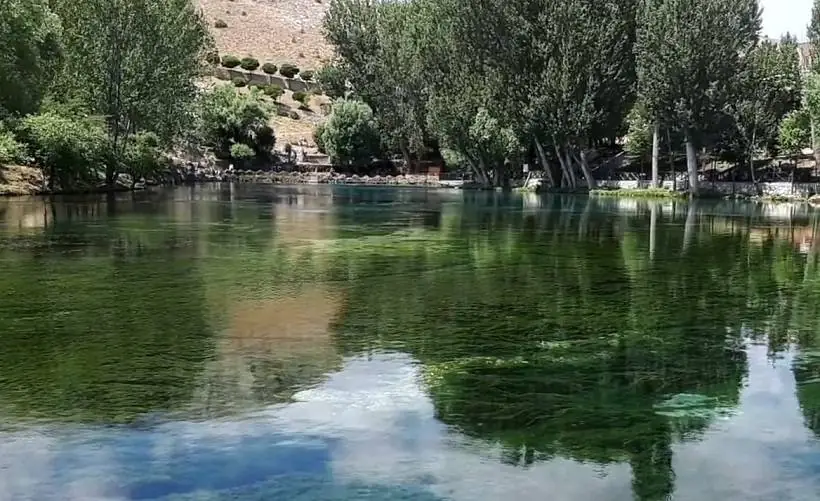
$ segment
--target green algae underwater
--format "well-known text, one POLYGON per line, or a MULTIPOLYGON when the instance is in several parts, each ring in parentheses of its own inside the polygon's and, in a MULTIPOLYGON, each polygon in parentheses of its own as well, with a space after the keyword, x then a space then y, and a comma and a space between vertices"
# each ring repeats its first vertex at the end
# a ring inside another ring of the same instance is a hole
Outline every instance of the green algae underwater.
POLYGON ((475 500, 517 496, 523 499, 686 500, 813 499, 820 490, 820 243, 816 240, 820 216, 809 208, 722 202, 686 202, 356 187, 211 185, 102 197, 0 199, 0 486, 0 499, 136 499, 475 500))

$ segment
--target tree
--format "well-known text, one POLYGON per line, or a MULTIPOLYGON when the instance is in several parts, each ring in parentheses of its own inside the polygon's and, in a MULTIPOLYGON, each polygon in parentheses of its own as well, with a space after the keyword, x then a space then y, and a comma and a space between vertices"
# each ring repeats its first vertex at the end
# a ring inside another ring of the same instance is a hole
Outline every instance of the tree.
POLYGON ((58 93, 79 99, 94 113, 105 117, 112 158, 106 165, 106 183, 113 183, 125 151, 138 131, 154 132, 163 143, 170 143, 190 122, 190 106, 198 93, 194 82, 200 74, 211 45, 208 29, 201 14, 189 0, 54 0, 55 10, 62 18, 64 27, 65 66, 59 80, 58 93))
POLYGON ((245 144, 254 150, 255 154, 263 159, 268 157, 275 143, 274 131, 268 124, 271 113, 270 103, 263 99, 261 90, 253 89, 248 93, 239 92, 230 85, 222 85, 203 94, 196 104, 198 136, 206 146, 210 146, 218 157, 225 158, 231 156, 231 147, 238 143, 245 144))
POLYGON ((780 123, 784 116, 799 104, 800 88, 800 78, 796 71, 796 49, 792 49, 791 57, 776 45, 769 41, 762 41, 741 62, 741 70, 736 77, 734 85, 736 97, 727 101, 726 109, 732 120, 737 133, 737 144, 734 150, 745 152, 745 159, 748 166, 752 182, 755 183, 754 159, 756 151, 774 143, 779 133, 780 123))
POLYGON ((805 108, 801 108, 788 113, 782 120, 779 127, 779 145, 783 152, 789 155, 797 155, 805 148, 810 147, 811 143, 810 128, 810 116, 805 108))
POLYGON ((0 120, 7 114, 24 114, 36 111, 42 97, 48 90, 52 77, 59 69, 61 50, 60 44, 61 26, 60 20, 50 9, 47 0, 0 0, 0 11, 2 18, 0 25, 0 120))
POLYGON ((246 163, 250 161, 254 158, 255 154, 254 150, 248 146, 242 143, 236 143, 231 146, 230 151, 231 158, 237 161, 241 167, 244 167, 246 163))
POLYGON ((430 26, 425 15, 423 2, 373 2, 369 0, 333 0, 324 21, 325 35, 335 48, 339 60, 320 76, 320 80, 330 80, 332 93, 339 96, 345 93, 346 82, 350 82, 354 95, 369 105, 378 124, 382 142, 386 149, 401 153, 407 166, 412 165, 412 157, 423 152, 427 137, 425 127, 425 90, 428 85, 423 69, 426 63, 421 55, 424 44, 431 39, 423 33, 430 26))
POLYGON ((332 105, 332 110, 323 128, 321 141, 328 155, 333 163, 346 165, 366 163, 378 154, 379 134, 372 111, 367 104, 353 100, 338 100, 332 105))
POLYGON ((760 25, 759 9, 756 0, 641 0, 638 17, 636 51, 639 96, 646 104, 655 121, 682 130, 684 134, 690 194, 698 194, 698 171, 697 146, 732 93, 731 86, 741 67, 741 59, 752 51, 756 43, 760 25))
POLYGON ((108 147, 102 120, 79 116, 65 116, 49 111, 41 114, 25 117, 20 127, 20 135, 24 142, 29 145, 30 151, 35 161, 45 172, 51 190, 94 186, 97 179, 96 169, 104 162, 108 147))

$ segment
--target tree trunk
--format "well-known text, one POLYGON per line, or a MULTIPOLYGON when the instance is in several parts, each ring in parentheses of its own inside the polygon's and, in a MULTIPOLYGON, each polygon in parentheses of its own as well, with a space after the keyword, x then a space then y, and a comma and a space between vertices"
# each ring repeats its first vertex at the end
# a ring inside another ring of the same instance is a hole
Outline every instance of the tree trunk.
POLYGON ((542 145, 536 136, 535 143, 537 152, 539 160, 546 175, 549 183, 552 188, 556 186, 553 174, 549 164, 546 157, 545 152, 542 145))
POLYGON ((568 185, 574 188, 574 184, 572 184, 569 170, 571 167, 566 165, 566 161, 561 152, 557 144, 555 144, 554 147, 556 155, 558 158, 562 171, 562 181, 561 186, 563 187, 568 185))
POLYGON ((580 160, 579 162, 584 176, 587 182, 588 187, 589 191, 595 189, 596 183, 591 170, 589 167, 586 157, 586 151, 582 148, 579 153, 580 160))
POLYGON ((689 190, 690 196, 695 197, 699 194, 698 187, 698 170, 697 153, 689 131, 687 131, 685 137, 685 143, 687 166, 689 181, 689 190))
POLYGON ((412 173, 412 158, 410 153, 407 147, 403 143, 400 148, 405 164, 404 169, 404 173, 412 173))
POLYGON ((659 181, 659 123, 655 122, 653 129, 652 158, 651 168, 652 182, 652 187, 657 188, 660 186, 659 181))
POLYGON ((811 144, 815 161, 815 170, 820 166, 820 147, 818 146, 815 122, 814 118, 810 118, 810 122, 811 144))
POLYGON ((673 191, 677 191, 677 177, 676 170, 674 162, 674 157, 671 140, 671 134, 668 128, 667 131, 667 135, 668 149, 670 169, 672 174, 672 186, 673 191))
POLYGON ((655 254, 657 234, 657 226, 658 212, 659 208, 658 204, 654 202, 650 202, 650 217, 649 240, 649 247, 650 261, 654 261, 655 254))
POLYGON ((578 181, 576 177, 574 172, 573 163, 569 147, 567 147, 565 152, 567 169, 569 173, 570 186, 574 189, 578 187, 578 181))

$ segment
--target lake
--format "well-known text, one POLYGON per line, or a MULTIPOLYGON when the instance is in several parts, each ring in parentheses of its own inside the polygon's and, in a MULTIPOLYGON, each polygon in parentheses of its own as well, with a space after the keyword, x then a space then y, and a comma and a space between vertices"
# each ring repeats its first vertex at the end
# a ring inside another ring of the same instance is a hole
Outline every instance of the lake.
POLYGON ((817 500, 820 484, 820 213, 807 208, 724 202, 696 203, 449 191, 313 186, 284 187, 224 184, 92 197, 0 199, 0 500, 287 500, 304 501, 665 500, 817 500))

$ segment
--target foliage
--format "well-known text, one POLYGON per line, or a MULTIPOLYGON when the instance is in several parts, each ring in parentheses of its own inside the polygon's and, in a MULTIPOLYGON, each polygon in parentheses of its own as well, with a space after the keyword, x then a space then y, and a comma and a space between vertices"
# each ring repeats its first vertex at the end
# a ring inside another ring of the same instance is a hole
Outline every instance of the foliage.
POLYGON ((47 0, 1 0, 0 5, 0 85, 0 119, 7 114, 24 114, 36 111, 40 101, 48 89, 54 74, 58 71, 62 53, 61 41, 62 27, 60 20, 51 10, 47 0))
POLYGON ((310 81, 313 79, 314 73, 312 70, 304 70, 299 73, 300 78, 305 81, 310 81))
POLYGON ((626 119, 628 128, 627 132, 625 149, 631 155, 637 157, 644 157, 651 154, 652 142, 652 123, 645 105, 640 102, 636 102, 626 119))
POLYGON ((220 29, 227 28, 228 26, 227 22, 221 19, 217 19, 214 23, 214 27, 220 29))
POLYGON ((333 105, 332 111, 325 124, 322 132, 321 141, 332 162, 336 164, 360 164, 367 163, 379 153, 379 135, 372 111, 368 105, 357 101, 349 100, 337 100, 333 105))
POLYGON ((299 91, 295 91, 297 92, 293 92, 292 97, 295 101, 299 103, 303 106, 306 106, 308 101, 310 97, 310 95, 305 92, 299 91))
POLYGON ((241 143, 236 143, 231 146, 230 150, 230 154, 231 158, 237 161, 240 166, 244 166, 248 162, 255 157, 255 153, 253 149, 245 144, 241 143))
POLYGON ((278 68, 275 64, 268 62, 267 62, 262 65, 262 71, 267 74, 272 75, 276 73, 278 69, 278 68))
POLYGON ((260 91, 253 89, 249 92, 239 92, 230 86, 222 85, 204 94, 200 99, 198 105, 199 134, 204 144, 212 148, 217 155, 224 158, 229 158, 233 144, 242 143, 248 145, 261 159, 269 156, 275 142, 272 129, 267 125, 271 111, 269 103, 264 100, 260 91))
POLYGON ((262 89, 265 95, 269 96, 275 101, 279 99, 284 93, 284 89, 278 85, 272 84, 266 86, 262 89))
POLYGON ((242 61, 238 57, 231 55, 223 55, 221 61, 222 66, 228 68, 234 68, 240 65, 242 61))
POLYGON ((319 152, 325 154, 327 153, 323 137, 325 127, 323 123, 319 123, 314 129, 313 134, 313 138, 317 148, 319 152))
POLYGON ((207 63, 216 66, 220 64, 221 60, 220 55, 219 57, 218 51, 214 50, 210 50, 212 51, 208 51, 205 57, 207 63))
POLYGON ((5 129, 0 122, 0 166, 6 164, 14 164, 23 162, 25 158, 25 146, 21 143, 17 141, 15 135, 10 131, 5 129))
POLYGON ((799 154, 803 148, 811 147, 810 136, 810 117, 808 112, 805 108, 801 108, 788 113, 782 120, 779 127, 779 144, 784 153, 792 155, 799 154))
POLYGON ((287 115, 290 119, 294 120, 298 120, 300 119, 300 115, 295 111, 290 111, 287 115))
POLYGON ((82 101, 93 115, 105 117, 111 160, 106 163, 106 183, 113 183, 127 147, 135 134, 141 131, 154 132, 164 144, 170 144, 188 129, 191 119, 191 109, 198 92, 196 82, 201 75, 206 54, 212 50, 212 40, 202 12, 189 0, 53 0, 51 4, 63 22, 64 66, 59 78, 58 94, 82 101))
POLYGON ((240 63, 240 67, 248 71, 253 71, 259 68, 260 64, 258 60, 252 57, 245 57, 241 59, 240 63))
POLYGON ((240 77, 234 77, 232 80, 233 85, 236 87, 244 87, 247 85, 247 81, 244 78, 240 77))
POLYGON ((41 114, 28 116, 21 122, 20 131, 21 139, 28 145, 35 163, 43 169, 49 180, 49 184, 52 189, 67 189, 90 186, 97 179, 97 169, 101 167, 110 155, 110 144, 107 140, 103 123, 99 120, 75 116, 63 116, 53 112, 46 112, 41 114))
POLYGON ((126 149, 124 161, 126 174, 127 172, 135 182, 142 178, 148 178, 158 173, 162 167, 161 159, 162 155, 160 139, 156 134, 142 131, 136 134, 133 140, 126 149))
POLYGON ((336 64, 330 64, 321 68, 315 75, 317 81, 321 86, 325 94, 334 99, 345 97, 346 87, 346 82, 343 70, 336 64))
POLYGON ((281 65, 279 69, 279 73, 283 76, 287 78, 294 78, 299 72, 299 68, 294 65, 289 63, 286 63, 281 65))

